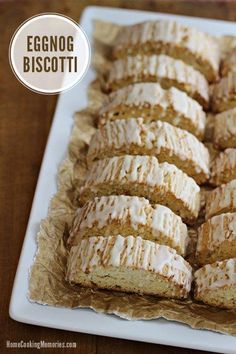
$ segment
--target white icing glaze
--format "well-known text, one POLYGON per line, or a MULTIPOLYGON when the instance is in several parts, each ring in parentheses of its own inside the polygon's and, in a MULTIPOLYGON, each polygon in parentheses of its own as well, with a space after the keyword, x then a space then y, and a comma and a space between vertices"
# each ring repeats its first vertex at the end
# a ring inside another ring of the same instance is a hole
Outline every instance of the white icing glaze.
POLYGON ((225 240, 232 241, 236 240, 236 213, 226 213, 215 216, 210 219, 204 224, 199 228, 198 235, 197 252, 205 251, 204 250, 206 246, 208 250, 213 251, 222 244, 225 240))
POLYGON ((127 49, 128 53, 134 48, 138 46, 142 49, 145 48, 145 44, 150 45, 158 50, 161 44, 163 52, 167 48, 172 49, 172 53, 178 56, 179 49, 182 48, 182 52, 187 51, 196 57, 194 62, 193 58, 191 64, 196 65, 195 61, 199 63, 203 66, 207 64, 209 69, 211 70, 210 77, 214 76, 216 78, 218 74, 220 57, 219 52, 219 48, 215 39, 207 34, 191 27, 191 28, 177 22, 161 21, 149 21, 125 27, 123 26, 116 41, 115 54, 119 55, 120 51, 127 49), (178 51, 174 51, 176 48, 178 51))
POLYGON ((212 216, 219 213, 222 209, 227 211, 236 209, 236 180, 233 180, 228 183, 224 184, 210 192, 207 196, 206 201, 206 219, 207 219, 212 216))
POLYGON ((150 202, 146 199, 141 197, 119 195, 121 196, 103 196, 99 198, 97 197, 92 201, 87 202, 83 207, 78 210, 73 225, 70 235, 72 241, 86 229, 90 229, 96 226, 98 229, 102 229, 108 225, 113 221, 115 221, 120 225, 130 225, 132 229, 137 231, 141 226, 145 226, 153 236, 153 240, 158 239, 161 235, 172 241, 173 247, 179 246, 184 254, 188 239, 188 234, 186 225, 182 221, 180 217, 176 215, 167 207, 160 205, 151 206, 150 202))
POLYGON ((236 140, 236 108, 231 109, 218 114, 215 117, 215 123, 214 138, 214 142, 220 146, 226 141, 232 139, 236 140))
POLYGON ((227 148, 224 152, 221 152, 215 159, 212 164, 212 169, 211 167, 212 172, 211 177, 211 182, 214 184, 219 185, 223 183, 222 177, 224 173, 226 170, 233 171, 236 169, 236 149, 227 148))
POLYGON ((103 106, 99 113, 100 117, 104 117, 107 119, 115 119, 114 113, 125 111, 129 108, 135 114, 136 108, 143 109, 142 116, 146 119, 150 119, 148 115, 153 115, 153 119, 161 119, 165 120, 166 115, 172 114, 171 119, 172 124, 180 127, 184 126, 182 120, 187 120, 189 124, 195 132, 196 135, 202 135, 204 131, 206 122, 206 115, 199 103, 191 98, 185 93, 173 87, 168 90, 164 90, 158 83, 137 83, 132 85, 129 85, 114 92, 109 95, 109 102, 103 106), (158 108, 160 112, 158 117, 155 117, 152 112, 155 108, 158 108), (149 108, 148 112, 144 111, 146 106, 149 108))
POLYGON ((174 87, 175 85, 175 81, 182 85, 182 89, 192 96, 193 96, 197 93, 201 97, 207 102, 209 101, 208 84, 204 76, 191 66, 186 64, 182 60, 177 60, 165 55, 153 55, 149 56, 141 55, 137 55, 133 57, 129 56, 124 59, 116 60, 113 64, 109 73, 107 83, 108 87, 112 87, 113 84, 124 80, 128 80, 132 79, 132 83, 143 81, 155 81, 160 82, 160 80, 171 80, 174 87))
POLYGON ((204 173, 207 180, 209 173, 209 153, 206 147, 193 135, 184 130, 173 126, 165 122, 158 121, 147 124, 145 124, 143 118, 131 118, 108 122, 95 133, 91 140, 88 153, 88 160, 99 158, 101 156, 106 157, 113 151, 116 156, 116 150, 127 154, 135 152, 135 147, 142 148, 143 154, 149 155, 149 154, 158 156, 164 149, 165 154, 169 154, 170 157, 174 156, 177 160, 177 167, 178 165, 178 159, 182 161, 186 161, 186 168, 190 172, 190 167, 194 174, 204 173))
POLYGON ((190 291, 192 276, 192 270, 190 265, 172 249, 167 246, 162 246, 150 241, 144 240, 140 237, 129 236, 125 237, 119 235, 106 237, 96 236, 80 240, 79 245, 71 247, 68 263, 67 278, 73 281, 74 276, 78 270, 88 273, 92 272, 96 268, 117 267, 121 269, 129 268, 150 271, 170 279, 173 282, 184 287, 187 292, 190 291))
POLYGON ((232 258, 227 260, 206 265, 195 272, 194 276, 197 287, 197 293, 205 292, 207 289, 213 290, 224 286, 228 286, 232 285, 236 283, 236 258, 232 258))
POLYGON ((189 177, 175 166, 166 162, 159 164, 157 159, 152 156, 133 156, 127 155, 119 157, 114 157, 96 161, 92 163, 90 168, 84 185, 81 189, 81 194, 86 195, 88 189, 96 193, 100 184, 113 183, 119 184, 121 188, 128 183, 131 182, 135 183, 140 186, 140 192, 142 197, 142 185, 144 184, 149 187, 150 198, 155 202, 155 194, 157 191, 156 187, 163 192, 161 193, 172 193, 178 199, 182 200, 187 210, 191 211, 194 215, 198 215, 199 208, 200 188, 193 179, 189 177))

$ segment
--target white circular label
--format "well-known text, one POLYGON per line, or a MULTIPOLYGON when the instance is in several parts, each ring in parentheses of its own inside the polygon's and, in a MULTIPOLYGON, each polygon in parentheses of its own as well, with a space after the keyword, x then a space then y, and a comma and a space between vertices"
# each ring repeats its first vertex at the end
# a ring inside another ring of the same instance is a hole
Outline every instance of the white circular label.
POLYGON ((90 63, 90 47, 89 42, 85 33, 77 23, 64 15, 47 13, 35 16, 27 20, 17 29, 12 38, 9 49, 9 57, 11 66, 14 73, 21 83, 35 92, 47 94, 55 94, 70 89, 82 79, 88 68, 90 63))

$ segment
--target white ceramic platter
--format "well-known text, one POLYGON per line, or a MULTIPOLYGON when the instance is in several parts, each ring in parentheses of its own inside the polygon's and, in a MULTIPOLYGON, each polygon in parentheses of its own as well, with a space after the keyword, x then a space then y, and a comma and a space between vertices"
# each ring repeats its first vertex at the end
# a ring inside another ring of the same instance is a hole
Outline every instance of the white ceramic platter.
MULTIPOLYGON (((73 120, 74 112, 86 107, 87 101, 86 93, 88 85, 95 76, 91 68, 82 81, 71 90, 60 95, 54 117, 38 181, 28 225, 15 279, 10 306, 10 316, 17 321, 37 325, 93 334, 177 346, 223 353, 236 353, 236 337, 219 334, 205 330, 195 330, 185 325, 175 322, 170 322, 162 319, 147 321, 127 321, 111 315, 98 314, 88 309, 79 309, 75 310, 45 306, 29 302, 27 298, 29 269, 32 264, 36 249, 35 237, 39 227, 40 220, 46 217, 49 203, 51 198, 56 191, 56 177, 58 166, 65 157, 73 120)), ((80 23, 91 40, 92 36, 92 23, 94 19, 112 21, 121 24, 130 24, 146 20, 161 19, 177 20, 182 23, 193 26, 215 35, 232 34, 236 35, 236 24, 228 22, 189 17, 139 11, 100 7, 88 7, 83 13, 80 23)))

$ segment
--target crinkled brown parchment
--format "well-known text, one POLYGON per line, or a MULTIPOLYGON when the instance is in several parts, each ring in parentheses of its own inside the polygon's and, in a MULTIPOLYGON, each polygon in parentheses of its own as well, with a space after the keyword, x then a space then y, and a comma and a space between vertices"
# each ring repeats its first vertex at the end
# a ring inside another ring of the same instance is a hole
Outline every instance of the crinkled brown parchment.
MULTIPOLYGON (((79 202, 78 197, 78 190, 83 182, 86 172, 86 162, 85 158, 90 139, 95 130, 97 110, 107 97, 101 92, 101 79, 104 73, 104 66, 108 67, 111 47, 117 33, 119 26, 96 21, 95 27, 94 58, 94 65, 100 78, 90 85, 88 94, 89 98, 89 104, 87 109, 76 114, 69 144, 67 157, 60 167, 58 173, 58 192, 51 201, 47 218, 41 222, 40 229, 37 237, 38 249, 31 271, 29 285, 29 300, 37 303, 70 308, 85 307, 91 308, 98 312, 113 314, 129 320, 140 319, 153 319, 161 317, 171 320, 182 322, 194 328, 208 329, 219 332, 236 335, 236 312, 227 310, 219 309, 195 302, 190 299, 183 301, 164 299, 148 296, 142 296, 135 294, 128 294, 110 291, 92 289, 69 285, 65 280, 65 272, 68 253, 66 242, 73 217, 79 202)), ((194 263, 193 254, 196 237, 195 229, 190 229, 190 235, 192 241, 188 259, 192 264, 194 263)))

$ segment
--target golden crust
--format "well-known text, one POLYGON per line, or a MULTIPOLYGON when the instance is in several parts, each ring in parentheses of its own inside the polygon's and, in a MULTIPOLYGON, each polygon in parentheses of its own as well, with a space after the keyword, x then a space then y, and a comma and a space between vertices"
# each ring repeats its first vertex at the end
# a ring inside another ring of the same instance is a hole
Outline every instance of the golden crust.
POLYGON ((206 182, 209 177, 209 168, 210 162, 209 153, 206 147, 193 135, 184 130, 175 127, 165 122, 158 121, 147 124, 145 124, 142 118, 131 118, 129 119, 117 120, 113 122, 107 122, 107 124, 96 131, 91 140, 88 153, 88 162, 98 159, 102 159, 106 157, 118 156, 127 154, 134 155, 145 155, 156 156, 159 162, 165 162, 172 163, 189 175, 195 179, 198 184, 206 182))
POLYGON ((123 236, 127 236, 131 234, 135 237, 141 235, 144 239, 148 239, 155 242, 169 246, 175 249, 179 254, 184 255, 189 241, 187 228, 180 217, 176 215, 168 208, 161 205, 154 205, 153 207, 147 199, 134 196, 126 196, 122 195, 118 196, 113 195, 94 199, 86 203, 82 208, 78 209, 73 224, 68 242, 69 245, 75 245, 81 238, 90 237, 93 235, 102 236, 108 236, 112 233, 114 235, 122 234, 123 236))
POLYGON ((213 37, 194 28, 191 28, 176 22, 165 21, 151 21, 140 23, 130 26, 122 27, 117 37, 113 53, 115 58, 123 58, 128 55, 135 55, 139 53, 148 54, 166 54, 178 59, 182 60, 201 72, 210 81, 215 81, 218 77, 220 54, 218 42, 213 37))
POLYGON ((92 163, 86 180, 84 185, 80 191, 80 202, 83 203, 94 198, 96 196, 120 194, 129 195, 134 195, 147 198, 154 204, 162 204, 168 207, 183 218, 188 223, 193 222, 198 216, 200 205, 200 188, 193 179, 189 177, 175 166, 166 162, 159 164, 157 159, 152 156, 135 156, 125 155, 125 156, 109 158, 96 161, 92 163))
POLYGON ((190 96, 198 101, 204 108, 208 109, 209 99, 208 84, 204 76, 199 72, 189 65, 180 60, 177 60, 165 55, 153 55, 149 56, 145 55, 138 55, 136 56, 129 56, 124 59, 121 59, 114 62, 108 75, 106 87, 108 91, 113 91, 128 85, 140 82, 159 82, 164 89, 168 89, 173 86, 185 92, 190 96))
POLYGON ((219 185, 227 183, 232 180, 236 178, 236 149, 232 149, 230 148, 219 154, 213 161, 211 168, 211 174, 210 183, 215 186, 219 186, 219 185))
POLYGON ((213 217, 203 224, 202 224, 198 230, 198 238, 196 254, 196 259, 200 265, 206 264, 234 257, 236 253, 236 213, 228 213, 224 214, 221 214, 213 217))
POLYGON ((71 248, 68 260, 67 275, 67 280, 73 283, 77 283, 84 286, 110 289, 128 292, 136 292, 144 294, 160 295, 165 297, 186 298, 191 288, 192 272, 191 266, 180 256, 172 249, 167 246, 159 245, 153 242, 137 237, 130 236, 124 237, 120 235, 106 237, 98 236, 82 239, 79 241, 78 245, 71 248))
POLYGON ((214 144, 215 146, 222 149, 231 148, 236 148, 236 108, 233 108, 233 109, 220 113, 215 116, 214 133, 214 138, 213 136, 214 144))
POLYGON ((222 78, 219 82, 211 86, 211 102, 212 110, 217 113, 218 112, 222 112, 233 108, 236 107, 236 72, 229 72, 227 76, 222 78))
POLYGON ((235 212, 236 210, 236 180, 233 180, 228 183, 224 184, 210 192, 207 193, 206 200, 206 219, 207 219, 215 215, 222 214, 220 213, 235 212))
POLYGON ((186 130, 197 136, 201 140, 203 139, 206 123, 206 115, 201 106, 198 102, 194 100, 185 93, 173 87, 165 91, 158 83, 137 83, 132 85, 129 85, 110 94, 108 103, 102 107, 99 113, 99 125, 103 125, 108 121, 112 121, 118 119, 134 117, 135 118, 142 117, 145 123, 158 120, 169 122, 173 125, 186 130))
POLYGON ((195 272, 194 276, 195 282, 195 290, 194 294, 195 300, 204 302, 209 305, 225 308, 231 309, 235 309, 236 305, 236 258, 233 258, 222 261, 216 262, 212 264, 208 264, 204 266, 195 272))

